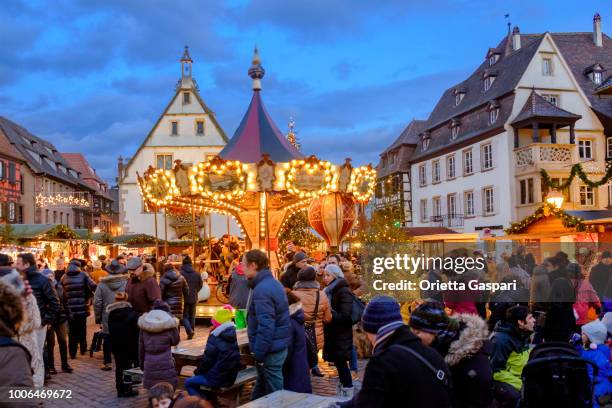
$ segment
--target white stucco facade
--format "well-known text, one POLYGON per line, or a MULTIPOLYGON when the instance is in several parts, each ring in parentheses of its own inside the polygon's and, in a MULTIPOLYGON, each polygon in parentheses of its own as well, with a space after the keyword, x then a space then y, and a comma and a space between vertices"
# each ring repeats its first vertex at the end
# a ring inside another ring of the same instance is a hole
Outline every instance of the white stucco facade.
MULTIPOLYGON (((225 134, 211 112, 201 99, 197 86, 190 76, 185 74, 185 62, 183 62, 183 75, 171 101, 139 148, 125 166, 119 177, 120 221, 123 233, 142 233, 155 235, 155 223, 154 214, 145 212, 137 181, 137 173, 142 175, 150 166, 167 168, 179 159, 185 166, 201 162, 221 151, 227 142, 225 134)), ((228 232, 228 223, 226 215, 212 214, 205 219, 211 223, 199 232, 202 237, 209 234, 217 237, 228 232)), ((159 237, 164 237, 164 218, 161 212, 157 216, 159 237)), ((234 221, 230 220, 229 230, 231 234, 240 235, 239 229, 234 221)), ((168 240, 178 239, 174 229, 168 226, 168 240)), ((191 72, 191 66, 187 72, 191 72)))

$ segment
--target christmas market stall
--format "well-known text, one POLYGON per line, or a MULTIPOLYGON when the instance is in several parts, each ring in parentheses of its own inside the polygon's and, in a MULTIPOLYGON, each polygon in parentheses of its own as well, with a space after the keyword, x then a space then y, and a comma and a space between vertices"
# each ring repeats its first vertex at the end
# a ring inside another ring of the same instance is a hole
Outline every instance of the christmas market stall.
POLYGON ((256 50, 248 73, 253 82, 253 94, 249 107, 231 140, 219 154, 204 161, 188 166, 177 160, 171 170, 150 168, 142 175, 138 175, 138 181, 143 199, 148 210, 190 215, 192 220, 193 259, 197 255, 195 242, 199 237, 196 231, 196 217, 211 213, 221 213, 229 216, 235 220, 246 240, 246 248, 259 248, 268 252, 273 267, 282 264, 277 254, 279 247, 279 237, 294 213, 307 211, 309 225, 324 238, 329 248, 337 249, 343 238, 357 220, 358 206, 362 210, 372 195, 376 179, 376 172, 371 165, 354 167, 349 158, 340 166, 312 155, 306 156, 298 149, 295 139, 289 140, 282 134, 264 107, 261 96, 261 80, 265 73, 256 50))

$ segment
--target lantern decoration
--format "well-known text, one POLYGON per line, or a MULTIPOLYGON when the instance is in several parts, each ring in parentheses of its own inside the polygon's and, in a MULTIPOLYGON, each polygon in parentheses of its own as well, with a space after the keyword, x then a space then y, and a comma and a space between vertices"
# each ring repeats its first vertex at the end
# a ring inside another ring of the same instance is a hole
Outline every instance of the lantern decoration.
POLYGON ((362 166, 352 169, 350 180, 348 187, 349 193, 350 191, 358 202, 367 202, 370 198, 375 188, 376 180, 376 170, 369 165, 367 166, 362 166))
POLYGON ((337 189, 337 180, 335 174, 335 167, 330 162, 317 159, 314 155, 307 159, 293 160, 285 165, 285 186, 288 192, 301 198, 308 197, 315 197, 333 190, 337 189))
POLYGON ((174 196, 180 193, 175 183, 174 173, 170 170, 156 169, 150 166, 142 179, 137 173, 137 175, 141 188, 141 192, 148 201, 156 206, 163 206, 167 204, 172 200, 174 196))
POLYGON ((356 220, 355 200, 352 195, 340 193, 331 193, 323 196, 314 198, 311 203, 308 210, 308 220, 310 224, 326 241, 329 247, 333 248, 337 248, 345 235, 349 232, 356 220))
POLYGON ((247 166, 238 161, 227 161, 216 156, 208 162, 199 163, 195 166, 194 173, 191 177, 191 189, 193 194, 199 194, 204 197, 209 197, 216 200, 237 198, 244 194, 247 186, 247 166))

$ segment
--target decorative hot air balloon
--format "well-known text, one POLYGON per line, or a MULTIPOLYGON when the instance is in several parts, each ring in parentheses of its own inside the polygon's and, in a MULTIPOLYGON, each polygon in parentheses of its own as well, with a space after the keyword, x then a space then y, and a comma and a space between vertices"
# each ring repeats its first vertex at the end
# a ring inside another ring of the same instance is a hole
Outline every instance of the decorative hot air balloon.
POLYGON ((332 248, 337 248, 345 235, 350 231, 356 219, 355 201, 352 195, 337 192, 314 198, 311 203, 308 210, 308 220, 310 224, 326 241, 328 246, 332 248))

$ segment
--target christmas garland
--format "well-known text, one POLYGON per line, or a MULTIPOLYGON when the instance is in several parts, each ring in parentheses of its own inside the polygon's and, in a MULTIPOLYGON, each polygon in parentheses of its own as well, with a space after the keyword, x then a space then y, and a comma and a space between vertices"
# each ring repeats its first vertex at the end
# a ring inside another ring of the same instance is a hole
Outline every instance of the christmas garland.
POLYGON ((589 180, 587 175, 582 168, 582 164, 575 164, 571 167, 570 174, 566 181, 564 183, 560 184, 551 180, 545 169, 540 169, 542 184, 550 189, 561 190, 569 188, 574 178, 577 176, 581 179, 583 183, 592 188, 595 188, 607 184, 610 179, 612 179, 612 166, 609 161, 606 164, 606 172, 602 179, 598 181, 593 181, 589 180))
POLYGON ((59 224, 45 233, 45 238, 50 239, 79 239, 78 235, 71 229, 67 226, 63 224, 59 224))
POLYGON ((561 220, 564 227, 567 228, 574 228, 578 232, 592 229, 592 227, 584 225, 582 218, 576 217, 571 215, 549 203, 543 203, 533 214, 518 222, 512 223, 508 228, 504 230, 506 234, 511 235, 520 233, 527 227, 540 219, 553 215, 561 220))

